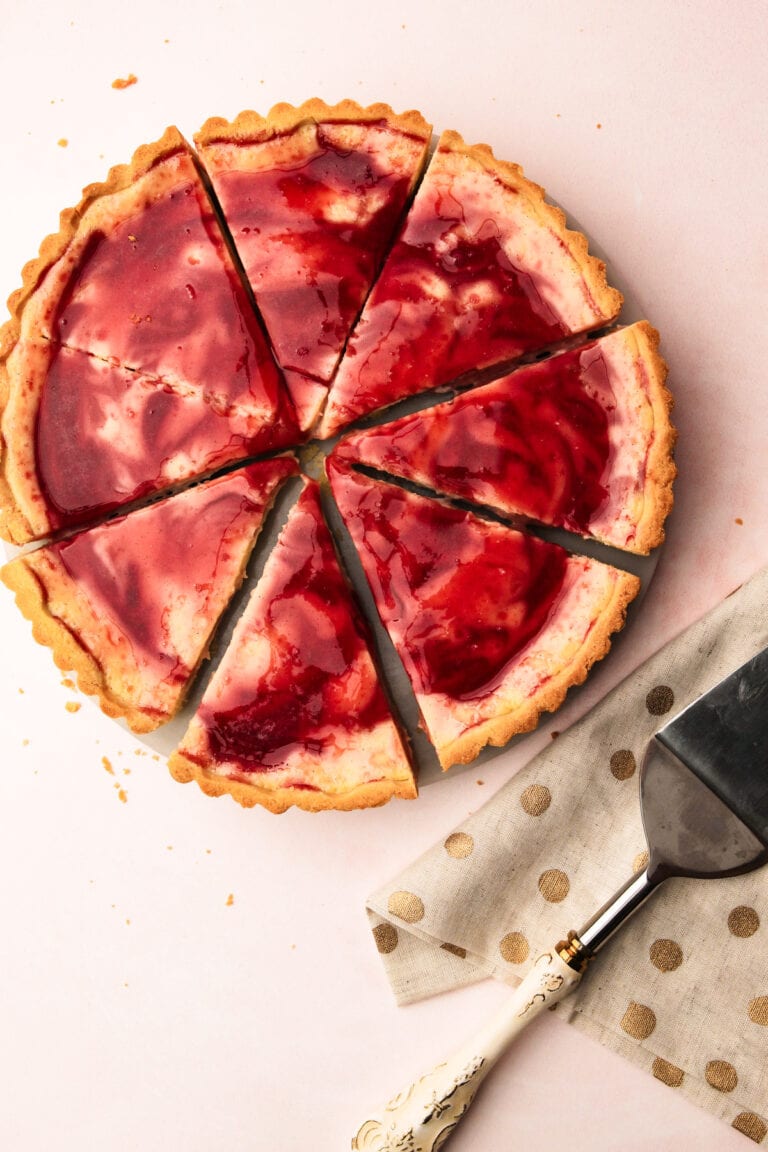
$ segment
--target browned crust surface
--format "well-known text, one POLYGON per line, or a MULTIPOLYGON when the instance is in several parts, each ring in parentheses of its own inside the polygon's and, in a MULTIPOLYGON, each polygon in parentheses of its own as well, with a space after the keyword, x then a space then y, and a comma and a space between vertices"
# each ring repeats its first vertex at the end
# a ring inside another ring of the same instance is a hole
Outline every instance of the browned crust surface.
POLYGON ((637 356, 644 366, 647 382, 648 398, 653 414, 653 430, 646 464, 645 497, 642 513, 638 523, 634 550, 645 555, 662 543, 665 537, 665 522, 674 505, 673 486, 677 471, 673 456, 677 433, 671 419, 673 397, 666 385, 668 367, 659 352, 660 337, 658 331, 646 321, 640 321, 625 331, 633 339, 637 356))
POLYGON ((444 771, 455 764, 469 764, 486 745, 503 746, 514 736, 533 730, 537 725, 542 713, 556 711, 562 704, 569 689, 583 682, 593 664, 604 657, 610 649, 612 635, 624 626, 627 608, 640 589, 640 579, 629 573, 617 572, 617 578, 583 645, 572 658, 547 679, 539 690, 520 707, 505 712, 503 699, 499 701, 499 713, 466 730, 454 739, 438 746, 438 756, 444 771))
POLYGON ((345 99, 331 106, 319 98, 312 98, 297 106, 282 102, 275 105, 265 117, 252 110, 243 110, 232 122, 220 117, 209 117, 194 137, 194 143, 201 148, 219 142, 258 143, 295 130, 303 124, 327 122, 359 124, 385 122, 392 129, 428 140, 433 128, 418 111, 412 109, 398 114, 386 103, 376 103, 365 107, 350 99, 345 99))
POLYGON ((333 810, 346 811, 381 806, 393 798, 414 799, 418 795, 414 779, 385 779, 362 783, 344 792, 334 793, 287 787, 268 789, 257 784, 231 780, 208 773, 184 754, 177 751, 169 758, 168 766, 172 776, 180 783, 196 782, 206 796, 217 797, 229 795, 243 807, 261 806, 273 813, 280 814, 293 807, 312 812, 333 810))
POLYGON ((607 322, 616 318, 623 303, 623 295, 607 283, 605 262, 589 254, 587 239, 582 233, 568 229, 564 212, 545 200, 545 190, 525 177, 522 167, 515 163, 498 159, 489 145, 482 143, 469 145, 458 132, 449 129, 443 132, 438 143, 438 151, 457 154, 470 160, 492 175, 508 188, 525 198, 530 213, 538 222, 556 235, 578 265, 593 302, 600 315, 598 319, 607 322))

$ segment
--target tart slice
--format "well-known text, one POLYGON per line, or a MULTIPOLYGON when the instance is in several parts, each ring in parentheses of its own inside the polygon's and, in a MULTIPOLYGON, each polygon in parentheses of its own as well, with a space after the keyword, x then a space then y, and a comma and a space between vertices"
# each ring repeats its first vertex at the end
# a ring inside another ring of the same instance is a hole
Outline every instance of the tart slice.
POLYGON ((337 561, 332 541, 322 517, 317 486, 308 482, 286 525, 181 744, 168 763, 173 776, 184 783, 195 779, 208 795, 230 794, 244 806, 262 805, 276 813, 293 805, 307 810, 360 808, 382 804, 394 796, 413 798, 417 791, 407 756, 374 667, 365 627, 337 561))
POLYGON ((359 555, 379 613, 410 679, 425 727, 444 769, 473 759, 486 744, 503 745, 513 736, 536 727, 541 711, 552 711, 562 703, 568 688, 583 681, 591 665, 608 651, 611 634, 623 626, 627 605, 640 589, 637 577, 583 557, 572 555, 557 546, 442 503, 357 474, 331 458, 327 465, 333 494, 359 555))
POLYGON ((233 472, 63 540, 17 557, 0 570, 0 577, 16 594, 20 609, 32 621, 34 638, 51 648, 59 668, 76 673, 80 690, 98 697, 102 710, 110 716, 123 717, 135 732, 148 732, 171 718, 178 710, 208 648, 214 628, 244 574, 246 563, 278 486, 297 470, 292 458, 280 458, 233 472))
POLYGON ((24 268, 22 286, 9 300, 12 317, 3 334, 4 355, 18 338, 51 340, 175 385, 198 388, 221 410, 245 409, 253 421, 259 421, 270 447, 282 446, 295 437, 295 417, 264 334, 219 227, 191 149, 175 128, 169 128, 158 142, 140 147, 130 163, 112 168, 105 183, 88 185, 78 206, 62 213, 59 233, 44 240, 39 257, 24 268))
POLYGON ((222 406, 202 389, 157 379, 45 339, 21 339, 14 345, 5 363, 0 363, 0 536, 20 544, 91 522, 151 494, 167 490, 269 448, 279 438, 250 404, 222 406))
POLYGON ((671 398, 665 386, 666 367, 658 352, 658 333, 643 321, 515 372, 433 408, 347 437, 335 450, 337 458, 360 463, 433 489, 443 494, 490 507, 504 515, 520 516, 565 529, 644 555, 664 539, 664 521, 672 503, 674 433, 669 417, 671 398))
POLYGON ((285 371, 304 428, 314 423, 346 340, 404 212, 409 197, 425 161, 432 128, 416 111, 397 115, 384 103, 364 108, 349 99, 331 107, 315 98, 297 107, 278 103, 266 118, 248 110, 231 122, 215 117, 206 122, 194 140, 210 176, 281 366, 285 371))
POLYGON ((617 316, 623 298, 607 284, 603 263, 588 254, 585 236, 567 229, 563 213, 545 201, 543 189, 527 180, 517 165, 497 160, 486 145, 469 146, 452 130, 443 134, 398 239, 392 249, 352 335, 330 393, 319 434, 327 437, 357 418, 407 396, 451 382, 467 374, 555 344, 573 334, 595 329, 617 316))

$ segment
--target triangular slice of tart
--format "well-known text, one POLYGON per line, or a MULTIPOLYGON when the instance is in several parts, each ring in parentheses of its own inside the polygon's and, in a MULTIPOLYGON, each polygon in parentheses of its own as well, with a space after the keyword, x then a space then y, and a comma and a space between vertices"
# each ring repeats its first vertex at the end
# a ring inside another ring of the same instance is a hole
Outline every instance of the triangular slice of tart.
POLYGON ((623 626, 627 605, 640 589, 637 577, 590 559, 570 554, 553 544, 398 487, 359 475, 331 458, 327 465, 333 495, 361 560, 379 614, 413 686, 425 729, 444 768, 471 761, 487 744, 504 745, 512 736, 534 728, 542 711, 552 711, 561 704, 569 687, 583 681, 591 665, 608 651, 611 634, 623 626))
POLYGON ((395 233, 426 157, 432 127, 415 111, 397 114, 385 103, 364 108, 350 99, 333 106, 314 98, 297 107, 278 103, 265 118, 249 110, 230 122, 217 117, 206 121, 194 140, 208 172, 271 339, 278 361, 285 371, 304 428, 314 423, 349 333, 395 233))
POLYGON ((81 691, 97 696, 102 710, 110 716, 123 717, 135 732, 149 732, 176 714, 207 651, 216 624, 244 575, 246 563, 279 485, 297 471, 293 458, 279 458, 229 473, 131 513, 15 558, 0 571, 0 577, 15 592, 20 609, 32 623, 35 639, 51 648, 58 666, 76 674, 81 691))
POLYGON ((19 339, 0 368, 0 535, 18 544, 86 524, 155 493, 165 491, 271 448, 276 437, 262 415, 249 404, 222 406, 204 390, 136 372, 52 341, 19 339))
POLYGON ((416 195, 399 238, 391 250, 351 337, 331 390, 319 433, 326 437, 361 416, 413 394, 449 383, 465 375, 559 343, 573 334, 595 329, 616 317, 622 302, 621 295, 607 284, 603 263, 588 254, 585 236, 567 229, 563 213, 545 201, 543 190, 525 178, 519 166, 498 160, 486 145, 469 146, 453 131, 444 132, 416 195))
POLYGON ((19 336, 30 339, 45 338, 139 372, 163 378, 168 384, 197 387, 220 409, 244 408, 270 432, 273 448, 296 438, 295 416, 263 331, 220 228, 192 151, 176 128, 169 128, 158 142, 139 148, 130 163, 112 168, 105 182, 86 187, 79 205, 61 214, 60 231, 43 242, 39 257, 24 267, 22 287, 8 300, 12 318, 3 333, 4 355, 19 336))
POLYGON ((293 805, 307 810, 360 808, 382 804, 394 796, 409 798, 417 795, 411 767, 374 666, 366 628, 339 567, 331 537, 322 516, 317 485, 309 481, 293 509, 184 738, 168 763, 173 776, 184 783, 195 779, 208 795, 230 794, 245 807, 260 804, 277 813, 293 805))
POLYGON ((455 498, 491 507, 494 511, 566 529, 636 553, 646 554, 664 540, 664 521, 672 503, 674 431, 669 418, 671 397, 665 386, 666 367, 658 352, 658 333, 642 321, 517 371, 427 410, 349 436, 335 448, 336 457, 392 474, 455 498))

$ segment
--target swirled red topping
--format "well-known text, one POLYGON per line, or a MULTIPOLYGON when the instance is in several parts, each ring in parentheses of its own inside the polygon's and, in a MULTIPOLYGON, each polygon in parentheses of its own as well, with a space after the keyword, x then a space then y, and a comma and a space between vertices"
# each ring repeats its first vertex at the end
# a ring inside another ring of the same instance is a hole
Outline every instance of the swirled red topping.
POLYGON ((568 554, 555 546, 408 491, 359 476, 331 459, 328 468, 333 494, 359 554, 379 612, 401 656, 417 693, 441 692, 461 700, 492 693, 508 664, 546 625, 565 578, 568 554))
POLYGON ((309 483, 293 511, 244 614, 225 657, 198 710, 197 719, 205 728, 210 758, 246 773, 284 766, 301 749, 316 754, 331 749, 341 734, 370 730, 383 721, 391 722, 391 714, 368 651, 366 630, 337 562, 330 535, 323 521, 316 486, 309 483))

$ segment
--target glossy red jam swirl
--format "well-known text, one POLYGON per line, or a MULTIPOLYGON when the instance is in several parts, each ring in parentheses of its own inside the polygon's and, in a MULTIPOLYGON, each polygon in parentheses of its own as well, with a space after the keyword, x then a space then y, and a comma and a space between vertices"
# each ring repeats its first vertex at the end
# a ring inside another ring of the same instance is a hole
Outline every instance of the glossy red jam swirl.
POLYGON ((513 264, 505 251, 496 222, 477 209, 472 214, 438 182, 431 182, 429 171, 411 210, 402 235, 391 250, 348 345, 331 397, 339 408, 337 423, 342 424, 408 395, 452 382, 466 373, 511 359, 561 340, 568 331, 546 297, 546 280, 536 269, 513 264))
POLYGON ((36 423, 36 457, 40 487, 46 499, 51 527, 56 529, 94 519, 139 498, 269 448, 282 435, 246 411, 224 411, 200 389, 179 389, 156 379, 126 370, 84 353, 51 344, 46 379, 41 394, 36 423))
POLYGON ((493 691, 509 663, 546 625, 565 578, 567 559, 565 551, 539 540, 399 488, 364 478, 331 461, 328 467, 333 493, 358 551, 380 615, 396 645, 417 692, 444 693, 458 699, 473 699, 493 691))
POLYGON ((391 716, 368 653, 365 628, 337 562, 330 535, 322 519, 316 486, 309 485, 300 498, 276 547, 216 678, 198 710, 198 718, 206 728, 210 754, 215 761, 236 766, 245 773, 279 767, 299 748, 319 753, 342 733, 368 731, 391 716), (249 642, 255 637, 269 641, 269 661, 248 665, 249 642))
POLYGON ((591 519, 608 498, 612 457, 609 426, 616 402, 600 345, 593 343, 523 369, 490 384, 461 395, 453 401, 360 434, 337 449, 341 456, 408 478, 445 494, 583 533, 588 531, 591 519))
MULTIPOLYGON (((374 151, 343 148, 319 125, 313 154, 273 168, 238 170, 236 158, 231 169, 214 175, 215 187, 280 364, 325 382, 331 377, 350 328, 357 315, 402 212, 410 188, 410 175, 382 167, 374 151)), ((383 131, 371 125, 367 136, 372 139, 383 131)))
POLYGON ((138 215, 115 223, 109 232, 93 234, 60 302, 52 333, 61 342, 147 374, 163 376, 204 390, 221 405, 257 403, 269 421, 277 414, 287 419, 279 374, 258 321, 224 243, 223 237, 199 178, 192 175, 155 200, 150 200, 138 215))
POLYGON ((254 465, 109 522, 51 546, 63 567, 104 621, 104 630, 130 645, 137 663, 156 680, 174 684, 185 680, 190 670, 179 654, 179 645, 188 643, 187 631, 203 622, 203 635, 222 609, 220 579, 230 582, 243 557, 243 541, 249 541, 260 525, 269 500, 277 484, 296 469, 293 460, 277 460, 254 465), (190 625, 182 637, 176 634, 180 618, 190 625), (212 621, 210 604, 217 605, 212 621))

